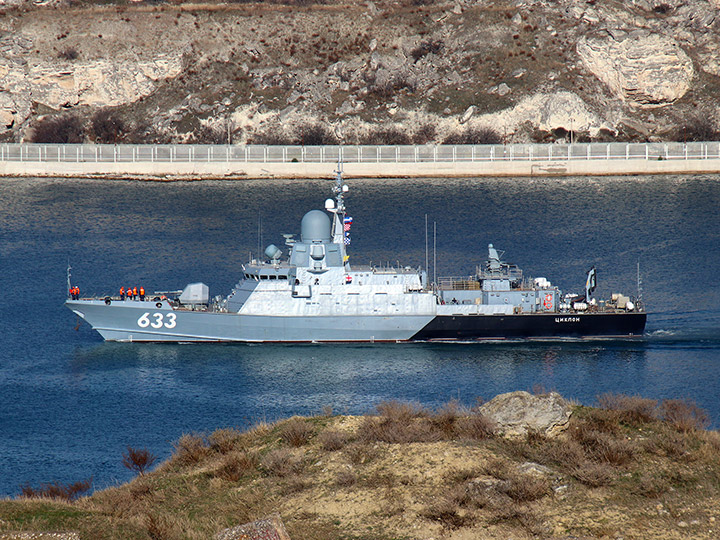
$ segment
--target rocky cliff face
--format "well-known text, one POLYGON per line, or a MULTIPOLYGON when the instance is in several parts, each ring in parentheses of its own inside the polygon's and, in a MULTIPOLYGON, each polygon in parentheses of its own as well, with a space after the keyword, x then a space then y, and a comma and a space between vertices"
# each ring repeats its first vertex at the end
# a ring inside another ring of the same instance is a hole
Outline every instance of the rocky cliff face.
POLYGON ((75 116, 83 130, 74 137, 101 142, 178 142, 377 143, 480 142, 496 137, 509 143, 563 139, 572 131, 578 139, 667 140, 700 135, 715 136, 720 84, 719 1, 594 0, 442 1, 369 2, 357 4, 160 4, 102 5, 53 1, 41 5, 14 0, 0 8, 0 138, 15 141, 64 136, 62 129, 42 130, 41 125, 75 116))

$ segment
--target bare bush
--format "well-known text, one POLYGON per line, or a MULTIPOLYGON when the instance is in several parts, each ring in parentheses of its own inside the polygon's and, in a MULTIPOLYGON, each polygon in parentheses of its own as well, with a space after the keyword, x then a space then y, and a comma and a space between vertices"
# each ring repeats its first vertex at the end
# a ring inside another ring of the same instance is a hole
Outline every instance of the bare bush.
POLYGON ((362 443, 354 443, 344 448, 344 453, 350 462, 356 465, 361 465, 366 464, 376 459, 378 455, 378 451, 370 445, 362 443))
POLYGON ((248 144, 263 145, 291 145, 296 143, 295 139, 284 132, 277 126, 272 126, 263 130, 248 135, 247 140, 248 144))
POLYGON ((676 458, 682 457, 688 453, 689 449, 686 437, 678 433, 673 433, 671 432, 662 437, 658 438, 657 445, 662 452, 669 457, 676 458))
POLYGON ((416 48, 411 51, 411 56, 415 62, 419 61, 422 58, 429 54, 439 54, 442 50, 444 45, 442 40, 425 40, 420 43, 416 48))
POLYGON ((228 454, 217 471, 216 476, 232 482, 236 482, 245 475, 255 470, 259 463, 257 454, 250 452, 240 452, 228 454))
POLYGON ((470 145, 493 144, 502 144, 502 139, 497 132, 490 128, 468 128, 463 131, 458 133, 453 133, 446 137, 442 144, 455 145, 470 145))
POLYGON ((527 502, 539 499, 548 494, 550 490, 550 482, 545 478, 528 475, 511 474, 504 482, 498 485, 498 490, 507 495, 516 502, 527 502))
POLYGON ((327 451, 334 451, 339 450, 346 446, 349 437, 343 432, 332 430, 325 430, 318 437, 321 447, 327 451))
POLYGON ((418 127, 413 134, 411 142, 416 145, 421 145, 428 144, 433 142, 437 134, 436 129, 434 125, 429 123, 425 123, 418 127))
POLYGON ((581 424, 574 427, 571 431, 571 436, 584 447, 588 455, 594 460, 607 463, 618 466, 626 464, 631 461, 637 450, 637 446, 633 442, 621 437, 616 438, 606 433, 600 432, 581 424))
POLYGON ((173 461, 181 465, 192 465, 199 462, 208 455, 209 448, 203 436, 196 434, 185 434, 174 444, 174 450, 173 461))
POLYGON ((648 498, 658 498, 670 490, 671 486, 667 479, 661 476, 650 474, 644 474, 640 479, 637 486, 633 491, 638 494, 648 498))
POLYGON ((104 108, 97 111, 93 116, 91 120, 91 127, 95 140, 99 143, 114 144, 121 140, 127 131, 127 127, 118 113, 108 108, 104 108))
POLYGON ((141 477, 154 464, 157 459, 157 456, 150 452, 147 448, 137 449, 127 446, 127 453, 123 452, 122 455, 123 459, 122 462, 124 466, 132 471, 136 471, 141 477))
POLYGON ((627 423, 638 424, 651 422, 657 418, 657 400, 650 399, 637 396, 629 396, 621 394, 606 393, 597 397, 598 403, 600 407, 620 413, 619 420, 627 423))
POLYGON ((192 144, 202 144, 215 145, 228 144, 228 134, 226 130, 222 128, 205 125, 194 130, 189 138, 188 142, 192 144))
POLYGON ((456 435, 461 438, 473 440, 482 440, 494 437, 496 426, 494 422, 481 413, 477 412, 465 417, 458 419, 456 423, 456 435))
POLYGON ((378 419, 366 417, 358 429, 358 435, 360 439, 366 442, 408 443, 417 442, 435 442, 443 439, 442 433, 426 419, 417 419, 405 421, 399 420, 392 420, 385 418, 378 419))
POLYGON ((349 487, 353 485, 357 482, 357 475, 353 471, 349 470, 344 470, 337 473, 335 483, 338 486, 345 487, 349 487))
POLYGON ((242 432, 232 428, 222 428, 214 431, 208 436, 207 441, 211 449, 222 454, 226 454, 237 449, 241 444, 243 436, 242 432))
POLYGON ((78 51, 73 47, 67 47, 57 54, 59 58, 70 61, 77 59, 79 55, 78 51))
POLYGON ((294 447, 299 447, 307 444, 314 432, 313 427, 304 419, 297 417, 289 420, 282 426, 281 433, 282 439, 288 444, 294 447))
POLYGON ((178 540, 183 537, 175 525, 168 516, 155 514, 147 514, 145 517, 145 525, 148 536, 153 540, 178 540))
POLYGON ((21 496, 28 498, 47 498, 63 500, 68 502, 76 499, 91 489, 92 485, 92 478, 68 484, 64 484, 57 482, 41 484, 39 488, 34 488, 28 484, 21 486, 21 496))
POLYGON ((591 487, 598 487, 610 485, 614 478, 614 471, 611 466, 605 463, 600 463, 591 461, 587 461, 583 463, 571 468, 569 473, 579 481, 584 484, 591 487))
POLYGON ((39 143, 54 143, 65 144, 82 143, 84 139, 84 134, 83 123, 79 116, 72 114, 66 114, 57 116, 45 117, 35 124, 32 137, 32 142, 39 143))
POLYGON ((720 131, 716 123, 712 120, 710 116, 697 114, 698 115, 691 115, 678 129, 676 137, 678 141, 687 142, 715 141, 720 140, 720 131))
POLYGON ((471 516, 466 513, 458 506, 457 501, 449 497, 443 497, 427 506, 421 513, 424 518, 441 523, 445 528, 454 529, 467 526, 471 524, 473 520, 471 516))
POLYGON ((287 449, 283 448, 270 451, 260 460, 260 465, 265 473, 272 476, 285 477, 296 474, 302 470, 302 460, 287 449))
POLYGON ((338 144, 338 140, 334 133, 328 128, 321 124, 306 124, 298 128, 297 144, 306 146, 334 145, 338 144))
POLYGON ((693 431, 706 429, 710 425, 710 420, 707 412, 700 408, 692 400, 665 400, 660 404, 660 409, 663 420, 670 423, 679 431, 685 433, 693 431))
POLYGON ((359 144, 372 145, 407 145, 411 143, 411 140, 409 136, 406 132, 394 127, 380 127, 371 131, 359 139, 359 144))
POLYGON ((377 413, 385 419, 395 421, 408 421, 414 418, 424 418, 428 416, 428 411, 419 404, 394 400, 380 402, 376 407, 377 413))
POLYGON ((453 436, 455 432, 457 423, 461 416, 462 410, 460 403, 456 400, 452 400, 440 408, 430 419, 431 425, 437 429, 447 438, 453 436))

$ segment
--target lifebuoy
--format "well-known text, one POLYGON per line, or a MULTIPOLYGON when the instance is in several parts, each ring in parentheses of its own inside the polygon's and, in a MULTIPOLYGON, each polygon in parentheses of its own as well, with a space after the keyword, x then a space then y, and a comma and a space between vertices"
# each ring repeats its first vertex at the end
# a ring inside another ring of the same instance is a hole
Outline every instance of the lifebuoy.
POLYGON ((162 308, 162 304, 161 302, 157 302, 156 305, 157 308, 162 308))
POLYGON ((553 305, 553 295, 549 293, 545 295, 544 303, 544 307, 547 309, 551 309, 553 305))

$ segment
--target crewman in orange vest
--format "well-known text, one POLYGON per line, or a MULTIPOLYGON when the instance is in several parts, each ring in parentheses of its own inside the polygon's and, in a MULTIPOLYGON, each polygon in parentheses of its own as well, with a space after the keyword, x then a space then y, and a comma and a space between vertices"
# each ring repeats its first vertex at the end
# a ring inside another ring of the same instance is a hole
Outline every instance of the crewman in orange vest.
POLYGON ((119 292, 120 296, 120 300, 124 300, 125 296, 125 290, 123 286, 122 285, 119 292))
POLYGON ((132 298, 132 289, 129 285, 126 290, 127 298, 129 300, 133 299, 132 298))
POLYGON ((137 299, 138 293, 137 287, 133 287, 133 300, 137 299))
POLYGON ((73 294, 72 298, 76 300, 78 300, 79 299, 80 291, 78 286, 74 286, 72 290, 73 290, 73 294))
POLYGON ((144 301, 145 297, 145 291, 143 287, 141 286, 139 289, 140 300, 143 301, 144 301))

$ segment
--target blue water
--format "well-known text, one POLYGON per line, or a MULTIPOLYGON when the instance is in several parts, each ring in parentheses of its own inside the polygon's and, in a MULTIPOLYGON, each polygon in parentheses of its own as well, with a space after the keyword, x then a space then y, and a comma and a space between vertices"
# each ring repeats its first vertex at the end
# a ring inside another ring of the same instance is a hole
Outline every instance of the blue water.
POLYGON ((149 291, 182 288, 187 282, 204 281, 212 294, 226 294, 239 277, 239 265, 271 241, 282 247, 282 233, 297 233, 303 212, 323 206, 331 181, 279 181, 151 183, 123 181, 8 179, 0 180, 0 310, 0 496, 18 494, 20 485, 94 478, 95 489, 129 480, 133 474, 120 463, 126 446, 145 447, 165 459, 180 435, 298 414, 318 414, 327 406, 340 413, 364 413, 386 399, 412 400, 434 407, 454 398, 468 404, 508 391, 541 387, 591 405, 602 392, 621 392, 655 398, 690 398, 708 411, 715 427, 720 426, 720 278, 720 184, 718 176, 561 179, 353 180, 347 204, 354 218, 350 262, 419 266, 425 261, 425 215, 437 225, 437 275, 469 275, 484 258, 490 241, 531 276, 545 276, 566 291, 580 291, 589 266, 598 268, 598 296, 606 297, 613 292, 637 293, 637 265, 639 261, 643 295, 650 311, 646 339, 631 341, 579 341, 460 344, 351 345, 155 345, 106 343, 64 307, 67 262, 83 294, 112 294, 122 285, 142 285, 149 291))

